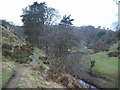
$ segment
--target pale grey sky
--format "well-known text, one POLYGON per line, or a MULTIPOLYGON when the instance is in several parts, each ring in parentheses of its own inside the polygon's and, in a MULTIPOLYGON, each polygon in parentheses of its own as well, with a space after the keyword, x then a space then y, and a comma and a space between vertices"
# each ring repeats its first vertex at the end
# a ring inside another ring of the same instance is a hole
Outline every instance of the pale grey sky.
POLYGON ((117 18, 118 11, 118 7, 113 0, 0 0, 0 19, 6 19, 7 21, 11 21, 17 25, 22 25, 22 21, 21 20, 20 15, 22 15, 22 8, 24 8, 29 5, 32 5, 34 1, 42 2, 46 2, 47 6, 52 7, 56 9, 57 9, 61 16, 65 15, 66 13, 67 15, 71 14, 71 18, 74 18, 73 24, 74 26, 91 25, 96 26, 94 27, 100 26, 104 27, 111 28, 112 23, 117 21, 118 17, 117 18))

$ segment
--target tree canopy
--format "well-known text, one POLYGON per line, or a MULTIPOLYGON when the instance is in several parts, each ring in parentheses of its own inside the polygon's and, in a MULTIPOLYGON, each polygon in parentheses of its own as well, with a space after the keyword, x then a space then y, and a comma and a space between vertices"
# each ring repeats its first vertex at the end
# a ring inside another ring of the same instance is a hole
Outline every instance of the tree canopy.
POLYGON ((71 15, 68 16, 64 15, 60 23, 60 25, 73 25, 72 22, 72 21, 75 20, 70 18, 71 15))

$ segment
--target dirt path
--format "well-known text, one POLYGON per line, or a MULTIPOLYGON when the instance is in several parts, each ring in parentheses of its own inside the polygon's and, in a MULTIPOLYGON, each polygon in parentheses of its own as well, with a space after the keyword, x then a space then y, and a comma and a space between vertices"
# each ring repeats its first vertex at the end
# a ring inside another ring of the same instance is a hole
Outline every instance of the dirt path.
MULTIPOLYGON (((30 69, 30 67, 26 67, 22 65, 22 66, 17 67, 17 69, 15 69, 15 74, 8 82, 5 88, 17 88, 18 86, 18 82, 22 74, 26 69, 30 69)), ((34 54, 32 57, 32 62, 31 62, 33 67, 37 67, 38 65, 38 64, 35 59, 36 59, 34 54)))
POLYGON ((15 74, 10 80, 6 86, 5 88, 17 88, 18 82, 20 78, 20 77, 25 70, 30 68, 24 66, 20 66, 22 67, 18 67, 15 71, 15 74))
MULTIPOLYGON (((22 65, 23 66, 18 66, 16 70, 15 68, 15 74, 8 82, 8 83, 5 88, 17 88, 18 86, 18 82, 21 77, 21 75, 22 75, 25 70, 26 72, 26 69, 30 69, 30 67, 26 67, 22 65)), ((35 55, 36 53, 34 51, 32 58, 32 62, 31 63, 33 67, 35 67, 39 66, 37 62, 36 61, 36 56, 35 55)))

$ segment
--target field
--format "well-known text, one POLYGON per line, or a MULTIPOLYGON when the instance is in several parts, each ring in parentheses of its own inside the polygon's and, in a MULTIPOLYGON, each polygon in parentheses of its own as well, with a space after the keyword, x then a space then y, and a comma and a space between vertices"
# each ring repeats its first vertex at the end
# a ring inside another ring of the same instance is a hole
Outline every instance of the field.
MULTIPOLYGON (((117 52, 118 43, 114 43, 116 44, 111 45, 109 49, 109 51, 102 51, 95 53, 93 53, 89 54, 91 58, 90 60, 95 60, 95 65, 92 70, 93 73, 90 78, 89 75, 86 75, 86 77, 83 77, 83 80, 85 80, 89 79, 91 81, 88 83, 91 83, 96 86, 99 87, 104 88, 108 88, 108 87, 110 88, 117 87, 118 83, 118 57, 109 57, 108 54, 110 52, 117 52)), ((85 76, 84 73, 83 75, 85 76)))
POLYGON ((110 77, 114 79, 117 79, 118 71, 118 57, 108 57, 107 53, 108 54, 110 52, 117 51, 118 43, 114 43, 116 44, 113 44, 110 48, 108 52, 99 52, 91 55, 91 58, 95 60, 96 62, 96 64, 94 68, 93 69, 94 71, 100 73, 98 74, 104 75, 108 77, 110 77))
MULTIPOLYGON (((111 52, 117 51, 118 43, 116 43, 112 45, 111 46, 109 49, 109 51, 103 51, 96 53, 90 54, 91 60, 95 60, 95 66, 93 68, 93 73, 94 73, 99 76, 107 79, 108 80, 115 82, 116 82, 117 79, 118 81, 118 57, 110 57, 107 55, 110 51, 111 52)), ((80 52, 78 51, 84 52, 88 52, 88 49, 83 48, 85 49, 83 50, 84 49, 81 50, 82 47, 77 49, 72 49, 72 52, 80 52)))
POLYGON ((117 77, 118 73, 118 58, 116 57, 109 57, 107 56, 107 52, 99 52, 91 55, 91 59, 94 59, 96 61, 95 66, 93 69, 93 73, 94 72, 100 75, 101 76, 103 76, 109 79, 114 81, 118 79, 118 75, 117 77))
POLYGON ((98 72, 101 73, 112 76, 116 74, 117 74, 118 70, 118 58, 116 57, 108 57, 106 52, 98 52, 100 53, 96 53, 91 55, 92 59, 94 59, 96 62, 96 64, 94 68, 93 69, 93 70, 98 72))

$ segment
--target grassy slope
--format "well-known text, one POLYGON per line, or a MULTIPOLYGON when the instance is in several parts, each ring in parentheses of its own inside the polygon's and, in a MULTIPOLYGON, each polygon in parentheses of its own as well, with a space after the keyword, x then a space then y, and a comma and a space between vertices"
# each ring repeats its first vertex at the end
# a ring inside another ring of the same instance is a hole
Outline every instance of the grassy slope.
POLYGON ((7 44, 15 46, 16 45, 24 45, 25 43, 19 38, 10 31, 10 30, 5 29, 3 30, 2 31, 2 45, 3 43, 7 43, 7 44))
MULTIPOLYGON (((27 88, 25 87, 30 88, 30 87, 33 88, 42 87, 51 88, 49 87, 53 88, 51 87, 59 88, 63 88, 63 85, 55 83, 55 82, 51 80, 50 82, 49 80, 49 82, 44 79, 45 77, 44 75, 47 68, 48 71, 49 67, 47 65, 43 64, 42 60, 39 59, 39 57, 44 56, 44 52, 43 54, 42 51, 40 49, 36 48, 35 48, 33 53, 35 58, 35 59, 39 66, 38 67, 38 70, 34 69, 34 67, 32 67, 32 66, 28 64, 29 65, 25 64, 27 65, 22 64, 21 65, 12 61, 12 60, 9 59, 11 58, 7 58, 3 56, 2 57, 1 64, 2 62, 3 66, 1 65, 0 67, 2 71, 0 71, 1 77, 2 81, 1 79, 0 86, 1 84, 0 88, 1 90, 2 86, 6 86, 5 85, 14 73, 14 71, 13 71, 17 66, 21 66, 22 65, 22 66, 28 68, 24 70, 26 71, 24 72, 22 72, 22 76, 20 78, 18 86, 20 88, 27 88), (42 71, 41 73, 40 68, 39 65, 40 67, 41 65, 43 70, 44 69, 43 73, 42 71)), ((2 30, 2 42, 5 43, 9 44, 10 45, 16 46, 16 45, 18 46, 25 45, 25 43, 10 31, 5 29, 6 30, 2 30)))
POLYGON ((27 69, 23 72, 21 77, 19 81, 18 87, 21 88, 62 88, 64 87, 60 84, 56 83, 53 81, 52 80, 48 81, 45 80, 46 77, 49 69, 50 69, 49 66, 45 65, 41 59, 38 58, 40 57, 44 57, 45 55, 40 49, 36 48, 34 48, 33 56, 36 63, 31 66, 29 65, 27 66, 31 69, 27 69))
POLYGON ((116 57, 108 57, 106 52, 98 52, 100 53, 96 53, 91 55, 92 59, 94 59, 96 62, 96 64, 94 68, 93 69, 94 71, 99 73, 102 74, 108 75, 112 77, 115 77, 117 75, 118 69, 118 58, 116 57))
POLYGON ((0 90, 2 87, 2 60, 1 57, 2 59, 1 55, 1 51, 0 53, 0 90))
MULTIPOLYGON (((0 61, 1 65, 0 66, 1 69, 0 74, 1 79, 2 78, 0 82, 0 90, 4 85, 5 87, 5 85, 13 74, 14 74, 13 68, 15 68, 15 66, 14 61, 13 63, 10 59, 3 56, 1 55, 3 54, 0 54, 1 56, 1 60, 0 61)), ((16 36, 10 31, 6 29, 5 29, 3 30, 2 31, 2 45, 3 43, 7 43, 7 44, 15 46, 16 45, 24 45, 25 43, 16 36)))
POLYGON ((38 48, 34 48, 34 50, 33 54, 37 63, 39 64, 42 63, 40 59, 39 58, 39 57, 44 56, 46 55, 39 49, 38 48))
MULTIPOLYGON (((13 67, 12 69, 8 66, 9 67, 6 66, 2 71, 2 87, 4 87, 8 81, 12 76, 14 74, 13 67)), ((12 62, 9 62, 9 66, 10 64, 12 62)), ((3 64, 4 65, 7 63, 3 64)))
POLYGON ((2 35, 1 28, 0 26, 0 90, 2 87, 2 47, 1 49, 2 43, 2 37, 1 39, 2 35))
POLYGON ((93 67, 93 71, 101 75, 101 76, 105 76, 112 80, 117 80, 118 78, 117 74, 118 76, 118 57, 108 57, 107 53, 113 51, 117 50, 116 47, 117 49, 117 44, 118 43, 114 44, 111 46, 109 51, 107 52, 100 52, 92 54, 91 57, 93 59, 96 61, 96 64, 94 68, 93 67))
MULTIPOLYGON (((33 70, 33 68, 29 65, 28 64, 28 68, 32 68, 30 69, 26 69, 25 72, 23 72, 21 77, 20 78, 18 86, 20 88, 28 87, 29 88, 31 87, 32 88, 34 87, 35 88, 39 86, 40 87, 47 87, 46 83, 49 83, 44 81, 46 80, 43 80, 42 76, 37 74, 38 72, 37 70, 33 70), (31 84, 30 84, 27 82, 31 82, 31 84)), ((13 69, 18 66, 20 65, 13 62, 10 59, 3 56, 2 55, 2 59, 1 61, 2 65, 0 67, 2 70, 0 73, 1 75, 2 82, 0 82, 1 87, 0 88, 1 88, 7 84, 7 83, 14 73, 13 69)), ((16 45, 18 46, 25 45, 25 43, 10 31, 5 29, 3 30, 2 31, 2 42, 5 43, 6 43, 10 45, 16 46, 16 45)), ((35 48, 33 54, 34 52, 36 62, 38 63, 42 63, 39 61, 39 57, 43 55, 44 54, 40 52, 43 52, 39 50, 40 49, 35 48)), ((63 87, 62 86, 58 85, 57 84, 52 82, 53 86, 56 85, 59 87, 63 87)))
POLYGON ((13 69, 16 67, 14 62, 10 61, 8 60, 10 59, 8 59, 3 56, 2 57, 2 75, 1 73, 2 77, 2 81, 1 86, 0 88, 4 87, 8 81, 14 73, 13 69))

